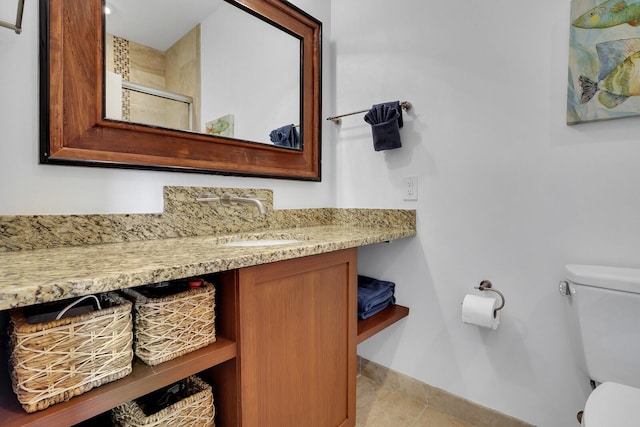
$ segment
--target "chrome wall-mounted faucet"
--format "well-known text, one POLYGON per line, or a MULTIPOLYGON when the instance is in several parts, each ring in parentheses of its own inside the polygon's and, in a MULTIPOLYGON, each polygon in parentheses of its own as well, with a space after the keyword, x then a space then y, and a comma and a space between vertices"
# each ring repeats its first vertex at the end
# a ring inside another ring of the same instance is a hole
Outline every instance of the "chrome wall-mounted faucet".
POLYGON ((243 194, 240 196, 236 196, 229 193, 224 193, 219 197, 209 193, 204 193, 196 198, 196 201, 201 202, 207 202, 211 203, 218 202, 225 206, 231 206, 235 204, 250 204, 256 207, 261 215, 266 214, 266 209, 262 201, 266 199, 259 198, 252 194, 243 194))

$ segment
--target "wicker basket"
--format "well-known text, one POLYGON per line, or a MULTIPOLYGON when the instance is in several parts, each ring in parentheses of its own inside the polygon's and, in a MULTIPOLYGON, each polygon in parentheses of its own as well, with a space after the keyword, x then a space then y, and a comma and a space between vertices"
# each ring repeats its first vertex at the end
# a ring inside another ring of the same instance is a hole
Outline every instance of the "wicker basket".
POLYGON ((134 289, 126 289, 122 291, 134 301, 134 349, 136 356, 149 365, 153 366, 180 356, 206 346, 216 341, 215 330, 215 289, 213 285, 205 282, 202 287, 188 290, 172 295, 156 298, 147 297, 134 289))
POLYGON ((114 293, 100 294, 99 298, 104 308, 76 316, 38 323, 29 323, 24 309, 13 310, 10 314, 10 369, 13 389, 24 410, 29 413, 44 409, 54 404, 65 401, 101 385, 124 377, 132 371, 133 341, 131 303, 114 293))
POLYGON ((137 401, 131 401, 112 409, 111 414, 113 425, 125 427, 145 426, 166 426, 179 427, 214 426, 214 406, 211 386, 194 375, 179 381, 185 385, 187 397, 151 415, 146 415, 137 401))

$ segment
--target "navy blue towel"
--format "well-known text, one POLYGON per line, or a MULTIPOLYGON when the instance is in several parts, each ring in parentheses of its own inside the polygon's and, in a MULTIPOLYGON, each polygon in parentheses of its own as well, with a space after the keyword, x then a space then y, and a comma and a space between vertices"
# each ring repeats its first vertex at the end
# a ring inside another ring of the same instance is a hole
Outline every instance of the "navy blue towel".
POLYGON ((366 276, 358 275, 358 290, 357 294, 358 304, 358 312, 367 312, 379 304, 387 301, 394 297, 395 285, 393 282, 385 281, 372 278, 366 276))
POLYGON ((364 120, 371 125, 373 141, 375 151, 387 150, 401 147, 399 128, 403 126, 402 111, 399 101, 395 101, 373 105, 371 109, 365 115, 364 120))
POLYGON ((392 108, 398 111, 398 127, 401 128, 403 127, 403 115, 401 105, 399 101, 393 101, 391 102, 387 102, 382 104, 382 105, 387 107, 392 108))
POLYGON ((395 298, 396 297, 392 296, 387 299, 380 302, 366 311, 362 312, 358 311, 358 318, 362 320, 366 319, 378 313, 386 308, 391 305, 395 304, 395 298))
POLYGON ((277 146, 292 148, 300 148, 300 138, 299 133, 295 126, 293 124, 289 125, 285 125, 270 132, 269 136, 271 141, 277 146))

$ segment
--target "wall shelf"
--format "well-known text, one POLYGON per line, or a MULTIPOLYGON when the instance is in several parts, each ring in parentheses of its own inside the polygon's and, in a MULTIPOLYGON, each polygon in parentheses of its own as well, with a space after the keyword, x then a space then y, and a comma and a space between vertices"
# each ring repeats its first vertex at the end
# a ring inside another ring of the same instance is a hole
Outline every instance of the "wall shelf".
POLYGON ((391 305, 379 313, 367 319, 358 321, 357 343, 359 344, 384 329, 409 315, 409 308, 401 305, 391 305))
POLYGON ((204 348, 155 366, 148 366, 135 359, 132 373, 125 378, 103 385, 63 403, 58 403, 44 410, 29 414, 24 411, 12 391, 9 383, 0 385, 0 419, 4 427, 19 426, 36 426, 71 425, 91 418, 127 401, 137 398, 157 389, 161 388, 179 380, 235 358, 237 351, 236 343, 219 335, 216 342, 204 348))

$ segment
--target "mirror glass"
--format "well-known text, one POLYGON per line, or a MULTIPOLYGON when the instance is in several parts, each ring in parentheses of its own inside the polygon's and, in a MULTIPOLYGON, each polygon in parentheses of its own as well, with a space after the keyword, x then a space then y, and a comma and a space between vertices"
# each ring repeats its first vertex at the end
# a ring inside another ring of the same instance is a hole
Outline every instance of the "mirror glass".
POLYGON ((105 93, 105 118, 120 121, 273 145, 301 150, 301 39, 223 0, 108 0, 105 4, 105 47, 104 51, 105 93))

